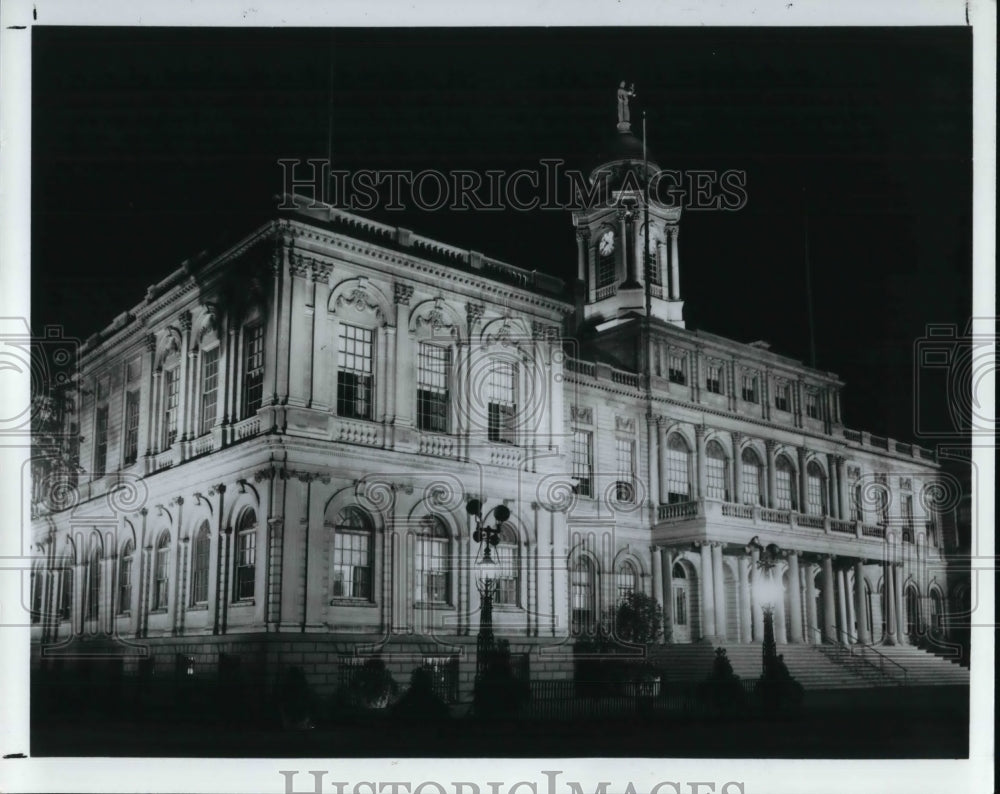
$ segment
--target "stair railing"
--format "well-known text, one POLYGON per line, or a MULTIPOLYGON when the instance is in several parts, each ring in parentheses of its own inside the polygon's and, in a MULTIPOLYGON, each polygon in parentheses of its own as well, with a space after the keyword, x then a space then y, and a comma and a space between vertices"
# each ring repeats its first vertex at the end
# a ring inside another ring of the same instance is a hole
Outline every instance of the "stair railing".
POLYGON ((839 632, 847 642, 840 637, 831 638, 819 628, 813 628, 819 639, 817 645, 828 658, 847 667, 857 674, 863 676, 869 673, 876 673, 881 681, 906 686, 907 682, 907 672, 906 668, 883 654, 871 645, 858 642, 857 638, 845 631, 839 632), (875 660, 868 658, 869 652, 876 656, 875 660))

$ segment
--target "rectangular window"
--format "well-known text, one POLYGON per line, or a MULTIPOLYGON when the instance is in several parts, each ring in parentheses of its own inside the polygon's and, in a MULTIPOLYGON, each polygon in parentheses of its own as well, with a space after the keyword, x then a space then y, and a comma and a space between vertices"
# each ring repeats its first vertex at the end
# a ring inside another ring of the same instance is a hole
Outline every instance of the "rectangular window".
POLYGON ((349 598, 370 601, 372 593, 370 541, 370 532, 349 532, 339 527, 334 537, 332 596, 336 598, 349 598))
POLYGON ((617 438, 616 443, 617 476, 616 500, 625 503, 631 503, 635 501, 634 470, 634 440, 617 438))
POLYGON ((346 417, 369 420, 373 419, 373 331, 343 323, 340 326, 338 358, 337 404, 338 415, 346 417))
POLYGON ((95 419, 95 437, 94 470, 95 474, 99 476, 105 472, 107 460, 108 428, 108 407, 106 405, 97 407, 95 419))
POLYGON ((515 444, 516 382, 514 364, 510 362, 494 361, 490 373, 488 388, 488 439, 493 442, 515 444))
POLYGON ((707 391, 718 394, 722 394, 722 379, 723 369, 721 364, 709 364, 707 368, 706 383, 706 387, 707 391))
POLYGON ((418 372, 418 429, 434 432, 448 433, 449 428, 449 386, 451 366, 451 350, 443 347, 421 342, 419 349, 418 372))
POLYGON ((610 286, 615 282, 616 270, 616 264, 614 251, 612 253, 600 256, 598 261, 597 270, 597 287, 600 288, 610 286))
POLYGON ((137 461, 139 426, 139 406, 140 394, 139 390, 133 390, 126 393, 125 404, 124 462, 126 466, 137 461))
POLYGON ((817 473, 809 472, 807 475, 806 488, 807 486, 807 497, 806 512, 811 515, 821 516, 826 514, 826 499, 825 495, 826 485, 825 479, 817 473))
POLYGON ((679 446, 668 446, 667 455, 667 469, 668 503, 678 503, 690 501, 690 493, 689 452, 679 446))
POLYGON ((712 499, 728 501, 729 497, 728 486, 728 472, 727 459, 709 454, 706 459, 706 495, 712 499))
POLYGON ((235 596, 237 600, 252 599, 254 595, 255 583, 255 564, 256 530, 243 531, 238 537, 237 548, 235 587, 235 596))
POLYGON ((774 404, 776 409, 787 412, 790 411, 790 386, 786 383, 778 383, 776 387, 774 404))
POLYGON ((178 370, 174 368, 163 372, 163 416, 162 449, 167 450, 173 445, 177 435, 178 415, 179 383, 178 370))
POLYGON ((905 529, 912 533, 913 529, 913 495, 905 494, 902 499, 901 506, 902 516, 904 528, 905 529))
POLYGON ((751 403, 758 403, 757 388, 757 378, 755 374, 743 373, 741 380, 741 392, 743 401, 751 403))
POLYGON ((860 484, 853 480, 849 483, 849 491, 851 495, 850 504, 850 521, 858 521, 862 520, 862 490, 860 484))
POLYGON ((879 487, 876 492, 876 510, 878 523, 883 526, 887 526, 889 521, 889 500, 888 480, 886 474, 876 474, 876 482, 879 487))
POLYGON ((646 255, 646 271, 649 282, 651 285, 662 286, 662 283, 660 275, 660 269, 657 262, 657 258, 655 253, 650 253, 646 255))
POLYGON ((819 419, 819 395, 812 392, 806 394, 805 402, 806 404, 806 413, 809 418, 815 419, 819 419))
POLYGON ((204 351, 202 359, 202 388, 201 411, 201 434, 210 432, 216 421, 218 391, 218 379, 219 347, 204 351))
POLYGON ((244 345, 243 407, 243 419, 252 416, 263 406, 264 348, 264 327, 262 323, 245 328, 244 345))
POLYGON ((673 383, 682 384, 686 384, 685 362, 683 354, 677 353, 670 353, 668 359, 668 380, 673 383))
POLYGON ((72 610, 74 581, 73 580, 73 570, 68 561, 66 567, 62 569, 60 579, 60 601, 58 613, 59 620, 69 620, 72 610))
POLYGON ((576 493, 585 496, 593 496, 592 472, 593 460, 592 432, 575 429, 573 437, 572 456, 573 466, 572 477, 577 480, 576 493))

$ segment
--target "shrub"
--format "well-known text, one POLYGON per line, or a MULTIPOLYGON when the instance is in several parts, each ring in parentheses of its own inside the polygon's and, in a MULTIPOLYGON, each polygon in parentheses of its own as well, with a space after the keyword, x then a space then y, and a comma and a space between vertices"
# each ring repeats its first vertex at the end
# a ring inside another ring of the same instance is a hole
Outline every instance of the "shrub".
POLYGON ((451 715, 449 710, 443 699, 434 690, 434 674, 429 668, 422 666, 417 668, 412 672, 409 688, 392 708, 392 713, 394 717, 402 721, 411 722, 441 722, 449 719, 451 715))
POLYGON ((746 696, 739 677, 734 671, 724 648, 716 648, 711 674, 698 686, 698 698, 712 713, 722 716, 727 716, 743 710, 746 706, 746 696))
POLYGON ((367 659, 348 685, 340 691, 338 700, 345 707, 366 710, 383 710, 397 698, 399 688, 380 656, 367 659))
POLYGON ((621 641, 642 645, 646 645, 656 642, 662 635, 662 609, 655 599, 640 591, 629 591, 616 611, 614 618, 615 634, 621 641))

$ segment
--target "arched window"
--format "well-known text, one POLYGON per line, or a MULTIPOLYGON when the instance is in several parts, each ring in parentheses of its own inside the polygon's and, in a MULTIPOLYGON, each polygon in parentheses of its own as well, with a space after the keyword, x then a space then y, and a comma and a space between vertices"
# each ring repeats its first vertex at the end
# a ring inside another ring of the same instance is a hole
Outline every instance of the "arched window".
POLYGON ((87 604, 86 615, 88 619, 97 619, 99 615, 100 592, 101 576, 101 558, 99 548, 94 548, 91 555, 88 567, 87 582, 87 604))
POLYGON ((929 629, 935 636, 939 637, 943 636, 943 600, 939 591, 931 588, 929 606, 930 610, 929 619, 929 629))
POLYGON ((334 528, 333 549, 331 564, 331 597, 337 599, 353 599, 370 601, 372 597, 372 570, 373 534, 371 520, 363 510, 350 505, 339 512, 334 528))
POLYGON ((159 538, 155 554, 155 575, 154 608, 164 610, 168 607, 169 597, 169 566, 170 538, 169 533, 163 532, 159 538))
POLYGON ((234 600, 248 600, 253 599, 255 592, 255 586, 257 521, 255 511, 247 510, 240 515, 235 532, 236 547, 235 552, 234 600))
POLYGON ((823 470, 815 461, 811 461, 807 467, 806 498, 807 496, 806 512, 811 515, 822 516, 827 514, 827 508, 826 480, 823 470))
POLYGON ((596 608, 595 591, 595 575, 593 567, 589 560, 582 556, 577 558, 572 569, 571 574, 572 629, 575 634, 591 633, 595 626, 596 608))
POLYGON ((784 510, 793 510, 797 509, 795 468, 785 455, 779 455, 775 464, 775 486, 776 508, 784 510))
POLYGON ((921 630, 919 608, 919 599, 916 587, 910 586, 905 589, 905 618, 906 632, 911 638, 915 638, 921 630))
POLYGON ((630 561, 625 561, 621 563, 616 572, 616 583, 618 602, 620 603, 626 600, 629 594, 636 590, 637 578, 636 570, 630 561))
POLYGON ((851 521, 859 521, 863 519, 862 494, 862 487, 860 483, 856 483, 853 487, 850 509, 851 521))
POLYGON ((192 572, 191 601, 192 605, 206 604, 208 600, 209 578, 209 564, 211 539, 209 522, 205 520, 201 524, 195 536, 192 548, 192 572))
POLYGON ((118 614, 126 614, 130 612, 132 600, 132 586, 134 551, 134 545, 131 540, 127 540, 122 550, 119 562, 118 591, 118 614))
POLYGON ((499 542, 496 548, 497 560, 500 570, 493 604, 515 606, 519 604, 519 549, 516 532, 510 522, 505 522, 501 527, 499 542))
POLYGON ((421 522, 421 530, 417 538, 416 561, 416 585, 415 600, 419 603, 449 604, 449 573, 450 569, 449 548, 449 534, 446 523, 438 516, 428 515, 421 522))
POLYGON ((673 432, 669 437, 667 445, 667 495, 668 503, 686 502, 690 500, 690 452, 687 444, 681 435, 673 432))
POLYGON ((763 496, 764 490, 762 482, 763 470, 762 463, 756 452, 750 448, 745 448, 741 454, 741 499, 743 504, 754 505, 760 505, 764 503, 763 496))
POLYGON ((724 450, 720 443, 713 439, 706 444, 706 494, 708 498, 725 501, 729 501, 729 474, 728 459, 724 450))

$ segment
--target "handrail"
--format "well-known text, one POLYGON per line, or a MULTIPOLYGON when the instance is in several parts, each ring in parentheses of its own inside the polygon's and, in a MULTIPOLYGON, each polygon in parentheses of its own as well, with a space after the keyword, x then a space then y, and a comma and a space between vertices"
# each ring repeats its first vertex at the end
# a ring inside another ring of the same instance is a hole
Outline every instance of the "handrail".
POLYGON ((849 642, 844 642, 838 638, 833 638, 830 643, 824 644, 824 640, 831 639, 819 628, 813 628, 820 638, 819 648, 824 649, 836 649, 840 656, 847 655, 859 661, 877 672, 882 677, 904 686, 908 684, 908 675, 905 667, 877 650, 873 645, 859 642, 857 638, 846 631, 840 630, 849 642), (886 670, 886 663, 899 669, 902 674, 902 681, 886 670), (867 650, 872 651, 879 659, 878 665, 864 655, 867 650))
POLYGON ((879 670, 883 675, 887 675, 885 668, 886 661, 892 666, 899 669, 902 674, 902 685, 907 685, 907 671, 905 667, 899 663, 878 651, 872 644, 862 643, 857 638, 852 636, 849 632, 845 632, 849 640, 853 639, 855 642, 849 646, 852 658, 855 656, 855 649, 859 647, 861 656, 859 656, 874 667, 874 663, 864 657, 865 651, 872 651, 879 659, 879 670))

